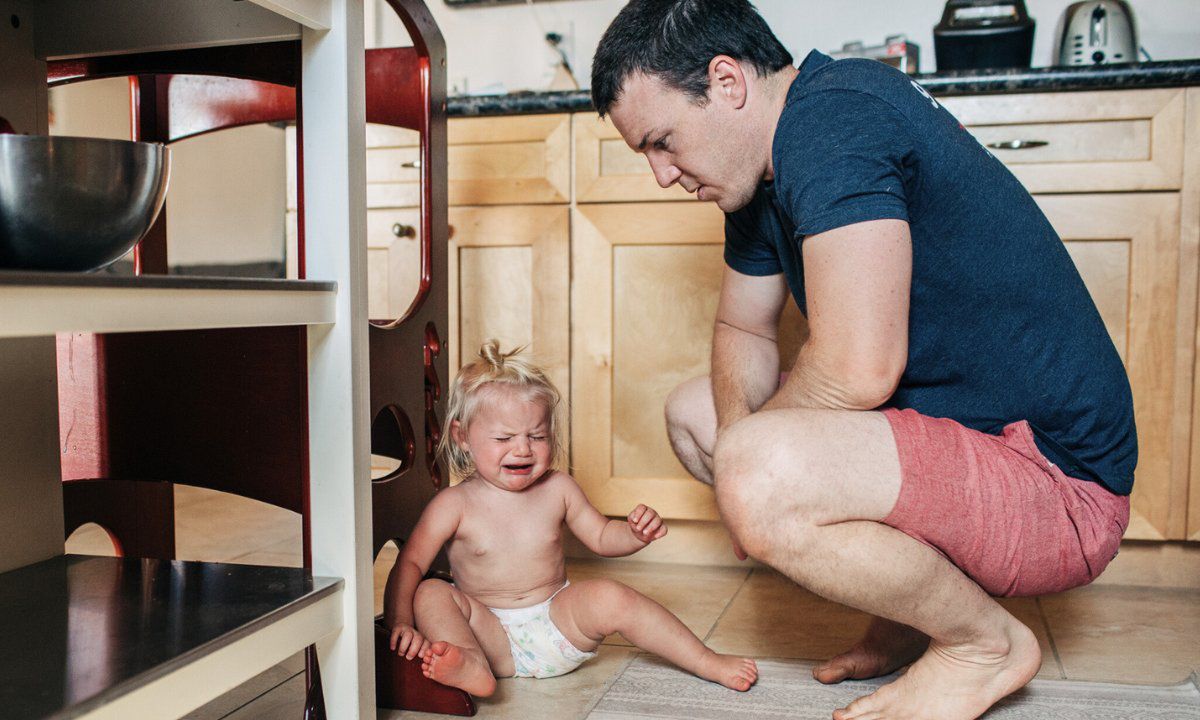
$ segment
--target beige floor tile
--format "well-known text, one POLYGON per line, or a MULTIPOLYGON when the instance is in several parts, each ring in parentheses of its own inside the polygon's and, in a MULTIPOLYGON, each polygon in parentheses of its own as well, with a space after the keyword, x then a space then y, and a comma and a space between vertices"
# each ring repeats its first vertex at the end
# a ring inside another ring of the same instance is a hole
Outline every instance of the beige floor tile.
MULTIPOLYGON (((597 657, 573 672, 560 677, 547 679, 511 678, 499 680, 497 693, 493 697, 477 699, 477 720, 571 720, 584 718, 608 687, 638 652, 630 648, 611 646, 602 646, 597 657)), ((379 720, 446 720, 446 716, 422 713, 381 710, 377 713, 379 720)))
MULTIPOLYGON (((573 582, 599 578, 607 578, 622 582, 656 601, 677 616, 694 633, 703 640, 709 634, 723 611, 749 575, 749 571, 737 568, 707 567, 656 563, 618 562, 600 560, 568 559, 567 564, 568 578, 573 582)), ((626 645, 633 644, 618 635, 612 635, 605 639, 605 644, 626 645)))
POLYGON ((303 554, 302 541, 300 537, 285 539, 277 543, 230 558, 228 562, 244 564, 292 567, 301 567, 303 563, 303 554))
POLYGON ((829 658, 851 646, 864 632, 869 622, 867 614, 828 601, 799 587, 777 572, 767 569, 756 569, 735 597, 708 638, 708 645, 718 652, 755 656, 820 660, 829 658))
POLYGON ((1173 684, 1185 679, 1200 666, 1200 591, 1118 586, 1090 586, 1039 599, 1066 676, 1070 679, 1140 683, 1173 684))
POLYGON ((272 690, 256 698, 225 717, 225 720, 296 720, 304 717, 305 693, 305 676, 301 674, 293 677, 272 690))
POLYGON ((94 523, 88 523, 77 529, 67 540, 65 546, 65 553, 105 556, 116 556, 115 548, 106 531, 94 523))
POLYGON ((177 493, 176 522, 176 537, 177 557, 182 560, 225 562, 290 541, 299 549, 301 541, 301 520, 298 514, 272 505, 230 494, 189 488, 182 493, 177 493))

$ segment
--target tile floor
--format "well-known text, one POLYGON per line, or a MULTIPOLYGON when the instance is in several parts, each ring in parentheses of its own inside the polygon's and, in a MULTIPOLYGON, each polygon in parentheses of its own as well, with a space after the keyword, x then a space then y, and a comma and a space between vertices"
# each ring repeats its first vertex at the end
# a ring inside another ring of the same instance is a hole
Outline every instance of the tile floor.
MULTIPOLYGON (((1179 588, 1100 584, 1046 597, 1005 600, 1003 604, 1037 633, 1045 657, 1039 677, 1173 685, 1200 669, 1200 592, 1192 578, 1183 578, 1179 588)), ((620 580, 664 604, 717 651, 775 658, 823 659, 852 643, 868 623, 865 614, 822 600, 768 569, 579 560, 568 562, 569 577, 578 580, 603 575, 620 580)), ((179 558, 257 564, 299 565, 300 559, 300 519, 290 512, 233 496, 182 486, 177 489, 177 542, 179 558)), ((504 679, 496 696, 479 701, 479 719, 582 719, 636 652, 618 635, 603 644, 599 657, 568 676, 551 680, 504 679)), ((302 661, 294 657, 188 716, 189 720, 300 720, 303 692, 302 661)), ((87 526, 68 541, 68 552, 109 553, 111 547, 101 529, 87 526)), ((382 584, 396 551, 383 552, 376 565, 377 609, 381 602, 382 584)), ((431 719, 445 716, 380 711, 381 720, 431 719)))

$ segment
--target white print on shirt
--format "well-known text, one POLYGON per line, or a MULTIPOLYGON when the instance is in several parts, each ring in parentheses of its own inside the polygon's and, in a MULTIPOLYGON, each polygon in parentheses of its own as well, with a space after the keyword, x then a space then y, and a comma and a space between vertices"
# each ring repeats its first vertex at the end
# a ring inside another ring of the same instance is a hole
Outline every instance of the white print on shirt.
POLYGON ((940 106, 938 102, 929 94, 929 92, 915 81, 910 81, 913 87, 924 97, 931 103, 934 108, 939 108, 940 106))

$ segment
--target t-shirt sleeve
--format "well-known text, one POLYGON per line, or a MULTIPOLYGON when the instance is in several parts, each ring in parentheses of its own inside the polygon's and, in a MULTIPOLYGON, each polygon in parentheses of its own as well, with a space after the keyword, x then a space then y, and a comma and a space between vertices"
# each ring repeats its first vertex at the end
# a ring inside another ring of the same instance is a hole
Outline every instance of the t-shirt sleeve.
POLYGON ((734 270, 744 275, 755 276, 769 276, 781 273, 782 269, 777 250, 764 236, 764 232, 759 223, 756 214, 762 211, 761 203, 756 199, 750 205, 726 216, 724 254, 725 263, 734 270))
POLYGON ((795 220, 797 237, 810 236, 855 223, 884 219, 909 220, 904 181, 904 167, 913 150, 912 137, 900 113, 884 101, 865 93, 839 89, 814 93, 799 100, 781 119, 776 137, 774 155, 776 191, 785 210, 795 220))

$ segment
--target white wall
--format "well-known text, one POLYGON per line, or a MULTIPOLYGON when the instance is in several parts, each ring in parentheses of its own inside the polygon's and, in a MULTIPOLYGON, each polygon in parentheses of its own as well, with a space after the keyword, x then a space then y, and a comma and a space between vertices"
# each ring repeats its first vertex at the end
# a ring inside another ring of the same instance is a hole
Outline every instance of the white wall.
MULTIPOLYGON (((427 0, 447 40, 449 80, 453 90, 480 93, 519 89, 544 89, 550 77, 543 29, 567 36, 580 86, 589 87, 591 59, 602 33, 626 0, 561 0, 524 5, 449 9, 442 0, 427 0)), ((903 33, 921 46, 921 72, 935 71, 932 32, 943 11, 945 0, 757 0, 756 4, 784 44, 800 61, 810 49, 836 50, 846 41, 861 40, 870 45, 880 44, 887 35, 903 33)), ((1200 58, 1200 0, 1131 0, 1140 35, 1140 42, 1155 60, 1200 58)), ((1030 14, 1036 21, 1033 66, 1054 65, 1054 46, 1062 13, 1072 0, 1025 0, 1030 14)), ((382 0, 374 0, 380 5, 378 30, 368 43, 377 46, 410 44, 401 25, 382 0)))
MULTIPOLYGON (((167 200, 168 261, 173 265, 241 264, 283 260, 285 240, 285 146, 283 129, 261 125, 228 130, 179 142, 172 146, 172 165, 167 200)), ((51 134, 129 139, 130 135, 129 82, 124 77, 65 85, 50 90, 51 134)))

